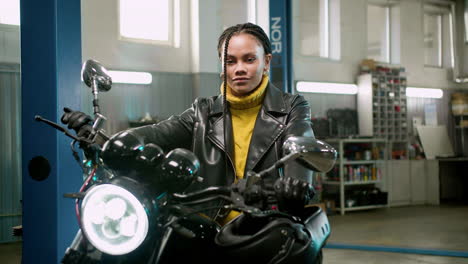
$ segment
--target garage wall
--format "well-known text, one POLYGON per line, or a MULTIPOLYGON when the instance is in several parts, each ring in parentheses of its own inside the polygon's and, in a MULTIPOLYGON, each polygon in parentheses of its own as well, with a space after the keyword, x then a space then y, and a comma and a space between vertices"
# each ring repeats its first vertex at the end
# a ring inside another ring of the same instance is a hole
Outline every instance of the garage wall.
MULTIPOLYGON (((212 0, 197 1, 193 0, 180 0, 180 48, 165 46, 130 42, 119 40, 118 26, 117 1, 113 0, 94 1, 90 0, 82 0, 82 39, 83 61, 89 58, 100 60, 108 69, 145 71, 151 73, 153 77, 153 83, 149 85, 138 85, 114 84, 112 90, 106 94, 102 94, 102 112, 109 117, 107 129, 111 134, 128 127, 128 122, 136 120, 142 117, 147 113, 162 118, 166 118, 171 115, 180 113, 189 107, 195 97, 215 95, 220 91, 216 88, 220 85, 218 70, 218 62, 216 48, 218 36, 221 32, 221 20, 219 16, 220 1, 212 0)), ((82 97, 83 108, 91 114, 89 92, 85 92, 82 97)))
MULTIPOLYGON (((172 115, 180 113, 189 107, 192 102, 192 84, 193 78, 192 74, 184 73, 151 72, 153 79, 153 83, 149 85, 123 84, 114 84, 111 90, 105 93, 100 93, 99 97, 101 111, 108 119, 105 125, 106 132, 111 135, 117 132, 128 128, 131 122, 137 121, 144 117, 146 113, 155 118, 160 119, 165 119, 172 115)), ((82 84, 83 88, 82 97, 82 111, 92 115, 93 112, 91 89, 87 88, 85 84, 82 84)))
MULTIPOLYGON (((200 71, 193 71, 191 48, 191 26, 192 22, 191 5, 198 2, 201 16, 205 22, 201 22, 201 28, 205 29, 211 24, 210 30, 202 30, 204 42, 200 42, 201 46, 206 46, 209 39, 215 40, 221 30, 220 11, 220 4, 213 0, 204 1, 188 0, 181 0, 181 47, 177 49, 173 48, 118 41, 117 14, 117 0, 102 0, 98 1, 82 0, 83 23, 83 59, 94 58, 103 62, 110 68, 140 70, 155 72, 177 72, 184 73, 193 72, 216 73, 218 69, 217 63, 212 55, 204 62, 210 65, 202 66, 200 71)), ((307 80, 352 83, 355 79, 360 61, 365 58, 366 48, 366 8, 367 0, 359 0, 345 1, 341 0, 341 60, 333 61, 294 54, 295 80, 307 80)), ((403 0, 401 4, 401 65, 406 68, 409 74, 408 85, 415 86, 450 88, 464 88, 464 85, 457 85, 452 82, 451 70, 428 68, 423 67, 422 44, 422 20, 421 5, 423 0, 403 0)), ((19 34, 18 27, 14 26, 0 25, 0 62, 14 62, 19 63, 19 34)), ((459 59, 460 58, 462 74, 468 72, 468 50, 468 46, 462 40, 464 36, 463 16, 464 0, 457 0, 458 32, 457 36, 460 41, 459 59)), ((297 14, 294 18, 295 25, 293 29, 297 33, 297 14)), ((298 5, 294 4, 294 14, 298 13, 298 5)))
POLYGON ((181 0, 181 29, 180 48, 176 48, 169 46, 146 44, 119 40, 118 1, 114 0, 102 0, 98 1, 90 0, 83 0, 81 5, 82 21, 82 54, 83 60, 93 58, 104 63, 108 68, 123 69, 130 69, 138 71, 149 71, 156 72, 160 71, 169 72, 178 72, 185 73, 190 72, 190 54, 189 21, 190 17, 189 8, 189 1, 181 0))
POLYGON ((0 131, 0 144, 1 148, 0 155, 0 242, 6 242, 20 240, 12 235, 12 227, 21 224, 21 215, 22 211, 21 206, 21 148, 21 96, 19 67, 14 64, 8 64, 0 63, 0 118, 1 122, 0 131))
POLYGON ((0 24, 0 62, 7 63, 16 63, 16 64, 20 62, 20 44, 19 40, 20 36, 19 30, 19 26, 11 25, 0 24))
MULTIPOLYGON (((367 40, 367 29, 366 25, 367 15, 367 0, 357 0, 347 1, 341 0, 340 16, 341 22, 341 60, 331 60, 320 58, 300 55, 299 50, 298 41, 295 42, 294 67, 295 79, 298 80, 349 83, 354 83, 359 70, 359 65, 362 60, 366 58, 367 40)), ((453 81, 452 71, 448 69, 434 68, 430 68, 424 67, 423 32, 423 21, 422 6, 423 0, 404 0, 400 2, 400 42, 401 66, 405 67, 408 74, 408 86, 443 88, 443 89, 464 88, 464 85, 455 84, 453 81)), ((298 40, 298 22, 299 4, 296 1, 293 8, 294 16, 294 39, 298 40)), ((461 30, 463 25, 459 24, 457 29, 461 30)))

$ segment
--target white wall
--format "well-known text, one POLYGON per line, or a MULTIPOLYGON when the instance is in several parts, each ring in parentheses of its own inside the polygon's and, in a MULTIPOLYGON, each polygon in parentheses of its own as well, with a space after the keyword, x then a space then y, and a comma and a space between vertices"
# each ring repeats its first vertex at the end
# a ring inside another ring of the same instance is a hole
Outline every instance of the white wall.
MULTIPOLYGON (((359 70, 359 65, 362 60, 366 58, 367 40, 367 28, 366 24, 367 16, 367 0, 341 0, 341 60, 335 61, 314 57, 308 57, 300 55, 298 41, 294 41, 294 72, 296 80, 317 81, 331 82, 354 83, 359 70)), ((408 86, 447 88, 463 88, 464 85, 456 84, 453 80, 452 70, 446 69, 424 67, 422 0, 402 0, 400 3, 400 30, 401 66, 405 67, 408 74, 408 86)), ((294 30, 293 35, 295 40, 299 40, 298 31, 298 3, 293 1, 294 24, 293 26, 294 30)), ((456 25, 460 27, 463 25, 456 25)))
POLYGON ((355 77, 358 72, 358 65, 365 56, 367 43, 366 36, 366 0, 341 0, 341 60, 337 61, 308 56, 303 56, 299 53, 300 49, 299 42, 299 20, 298 16, 299 12, 299 3, 293 1, 293 30, 294 48, 293 55, 295 80, 316 81, 332 82, 355 83, 355 77))
POLYGON ((400 7, 401 21, 401 63, 403 67, 405 67, 408 74, 408 86, 444 88, 460 88, 463 86, 456 84, 453 80, 452 70, 430 67, 424 67, 423 31, 423 23, 422 0, 407 0, 405 1, 401 1, 400 7))
MULTIPOLYGON (((217 38, 222 31, 221 6, 220 1, 212 0, 181 0, 181 35, 180 48, 125 42, 118 39, 118 8, 116 0, 82 0, 82 40, 83 60, 94 58, 105 64, 108 68, 121 69, 142 70, 156 72, 201 73, 219 73, 219 64, 216 52, 217 38), (192 12, 192 5, 196 5, 198 9, 196 13, 192 12)), ((353 83, 359 71, 359 64, 366 55, 366 10, 367 0, 341 0, 341 59, 337 61, 299 55, 299 40, 294 42, 294 72, 296 80, 302 80, 353 83)), ((424 67, 422 35, 422 15, 421 8, 422 0, 403 0, 400 5, 401 21, 400 33, 401 65, 408 70, 408 85, 413 86, 452 88, 462 88, 466 85, 454 84, 451 70, 424 67)), ((0 25, 0 61, 18 63, 20 59, 19 44, 19 32, 17 27, 0 25)), ((462 76, 468 74, 468 47, 463 40, 464 35, 463 14, 464 0, 457 0, 457 22, 460 68, 462 76)), ((293 38, 298 40, 298 2, 293 0, 293 38)), ((261 0, 257 5, 259 9, 269 3, 265 0, 261 0)), ((267 7, 256 13, 268 14, 267 7)))
POLYGON ((176 48, 168 46, 154 45, 123 41, 119 40, 118 17, 118 1, 114 0, 82 0, 82 56, 84 61, 90 58, 98 60, 111 69, 126 69, 144 71, 152 71, 175 72, 186 73, 191 71, 190 64, 190 36, 189 32, 190 12, 190 4, 189 0, 181 0, 180 4, 181 10, 181 29, 180 48, 176 48))
POLYGON ((20 37, 19 26, 0 24, 0 62, 13 63, 20 63, 20 40, 19 42, 20 37))
POLYGON ((218 37, 222 32, 221 17, 219 16, 221 4, 220 1, 212 0, 206 0, 202 1, 196 0, 191 0, 191 17, 189 26, 191 33, 191 72, 196 73, 202 72, 207 73, 214 73, 219 72, 219 62, 217 54, 217 41, 218 37))
MULTIPOLYGON (((83 61, 89 58, 97 59, 109 68, 167 72, 192 73, 219 73, 220 66, 217 54, 217 40, 223 29, 223 22, 222 15, 229 11, 229 21, 233 24, 245 22, 246 14, 239 14, 236 19, 236 12, 245 12, 245 6, 235 9, 236 1, 224 1, 231 4, 223 7, 223 2, 218 0, 180 0, 181 12, 181 31, 181 43, 180 48, 176 48, 128 42, 119 40, 118 29, 118 5, 116 0, 82 0, 82 39, 83 61)), ((268 0, 257 0, 257 19, 263 27, 268 28, 268 0)))

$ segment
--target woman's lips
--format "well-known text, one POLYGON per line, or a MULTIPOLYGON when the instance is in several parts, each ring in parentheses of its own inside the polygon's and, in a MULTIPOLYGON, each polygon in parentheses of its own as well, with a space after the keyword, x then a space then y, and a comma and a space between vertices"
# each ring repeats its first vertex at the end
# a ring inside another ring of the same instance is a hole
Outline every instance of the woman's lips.
POLYGON ((233 82, 246 82, 250 79, 246 78, 237 78, 233 79, 233 82))

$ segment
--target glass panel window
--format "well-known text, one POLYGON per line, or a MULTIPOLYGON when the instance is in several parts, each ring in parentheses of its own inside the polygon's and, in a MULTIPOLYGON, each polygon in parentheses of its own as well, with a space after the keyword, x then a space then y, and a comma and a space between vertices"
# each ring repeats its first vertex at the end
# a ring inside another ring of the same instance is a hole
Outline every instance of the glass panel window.
POLYGON ((340 2, 339 0, 300 0, 299 5, 299 12, 300 50, 301 55, 336 59, 340 59, 340 14, 339 10, 340 2))
POLYGON ((438 5, 427 5, 424 5, 423 26, 424 24, 424 36, 423 40, 424 46, 424 65, 432 67, 440 67, 449 68, 453 67, 453 52, 452 54, 453 45, 452 22, 451 24, 452 16, 450 6, 438 5))
POLYGON ((301 38, 300 42, 301 54, 307 56, 328 57, 328 29, 329 25, 328 16, 328 0, 302 0, 300 3, 300 26, 301 38))
POLYGON ((368 5, 367 10, 367 58, 372 59, 381 62, 390 62, 390 6, 368 5))
POLYGON ((158 43, 169 44, 173 44, 173 34, 172 36, 174 17, 173 12, 174 2, 179 0, 139 0, 137 5, 133 0, 120 0, 119 16, 120 34, 121 38, 125 40, 140 40, 158 43))
POLYGON ((19 0, 0 0, 0 24, 20 25, 20 9, 19 0))
POLYGON ((442 15, 438 14, 430 14, 424 13, 424 43, 425 65, 441 67, 442 61, 442 31, 441 27, 442 21, 442 15))

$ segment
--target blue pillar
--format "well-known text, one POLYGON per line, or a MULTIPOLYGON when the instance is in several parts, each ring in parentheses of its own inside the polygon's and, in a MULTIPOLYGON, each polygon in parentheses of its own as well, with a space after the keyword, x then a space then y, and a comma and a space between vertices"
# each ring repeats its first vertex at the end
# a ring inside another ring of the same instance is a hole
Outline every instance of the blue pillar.
POLYGON ((293 85, 292 44, 292 0, 269 0, 270 14, 270 38, 272 46, 273 59, 271 63, 271 80, 276 86, 286 92, 292 93, 294 92, 293 85))
POLYGON ((74 201, 63 198, 64 193, 77 191, 82 181, 79 167, 72 157, 69 145, 70 141, 65 135, 42 123, 34 121, 34 116, 38 114, 58 123, 65 105, 75 109, 80 109, 80 99, 81 37, 80 0, 21 0, 21 67, 22 89, 22 146, 23 222, 23 263, 59 263, 66 248, 71 242, 77 230, 77 223, 74 212, 74 201), (42 156, 49 161, 51 169, 49 177, 41 181, 32 180, 28 171, 28 163, 35 156, 42 156))

